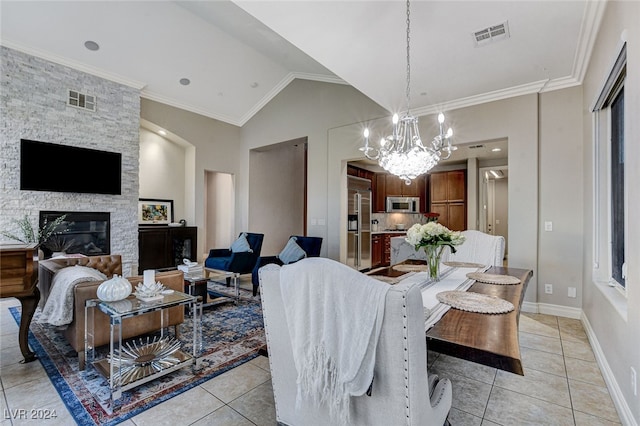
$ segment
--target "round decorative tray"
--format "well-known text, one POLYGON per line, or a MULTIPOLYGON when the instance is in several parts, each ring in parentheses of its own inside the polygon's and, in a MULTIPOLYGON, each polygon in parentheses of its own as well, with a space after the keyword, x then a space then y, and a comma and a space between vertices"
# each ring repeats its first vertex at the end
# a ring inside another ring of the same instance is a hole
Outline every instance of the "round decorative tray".
POLYGON ((450 261, 446 261, 442 263, 447 266, 453 267, 472 268, 482 268, 486 266, 482 264, 469 262, 450 261))
POLYGON ((460 291, 445 291, 437 294, 436 296, 439 301, 452 307, 460 310, 479 313, 492 314, 500 314, 510 312, 514 310, 514 305, 508 301, 495 297, 472 292, 460 291))
POLYGON ((428 270, 428 269, 427 265, 423 265, 403 264, 398 264, 400 265, 396 265, 392 266, 392 269, 394 269, 398 271, 407 272, 424 272, 428 270))
POLYGON ((466 273, 467 277, 483 283, 497 284, 506 285, 519 284, 520 280, 514 276, 504 275, 491 274, 476 272, 466 273))

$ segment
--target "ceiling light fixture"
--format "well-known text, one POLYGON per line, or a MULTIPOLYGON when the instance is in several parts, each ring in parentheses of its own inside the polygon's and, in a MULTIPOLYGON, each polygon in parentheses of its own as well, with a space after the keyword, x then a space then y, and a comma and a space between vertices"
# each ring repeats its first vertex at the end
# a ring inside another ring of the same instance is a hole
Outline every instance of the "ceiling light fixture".
POLYGON ((190 84, 190 80, 187 78, 181 78, 179 81, 180 84, 186 86, 190 84))
POLYGON ((494 148, 490 151, 495 152, 500 152, 501 150, 502 149, 497 147, 495 148, 494 148))
POLYGON ((165 131, 161 129, 159 131, 158 129, 158 134, 163 135, 161 136, 165 136, 167 135, 166 131, 165 131))
POLYGON ((406 102, 408 107, 401 119, 397 113, 393 115, 392 124, 392 134, 381 139, 379 148, 369 147, 369 137, 370 133, 368 128, 364 129, 365 146, 360 148, 368 159, 377 160, 381 167, 404 180, 407 185, 411 185, 411 180, 427 172, 441 160, 446 160, 451 156, 451 152, 457 148, 451 145, 451 139, 453 132, 451 128, 444 132, 444 123, 445 117, 441 112, 438 116, 439 134, 433 140, 429 146, 424 146, 419 135, 418 119, 410 114, 410 2, 407 0, 406 5, 407 9, 406 13, 407 69, 406 102))
POLYGON ((95 51, 99 50, 99 46, 96 42, 92 41, 89 40, 84 43, 84 45, 88 50, 95 51))

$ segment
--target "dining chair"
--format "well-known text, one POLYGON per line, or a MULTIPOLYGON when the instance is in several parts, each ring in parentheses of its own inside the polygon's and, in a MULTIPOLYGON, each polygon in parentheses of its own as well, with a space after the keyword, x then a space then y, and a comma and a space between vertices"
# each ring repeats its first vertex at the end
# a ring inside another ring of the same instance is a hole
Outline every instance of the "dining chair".
MULTIPOLYGON (((305 371, 304 358, 300 361, 300 353, 293 351, 292 337, 297 335, 295 325, 293 333, 287 320, 292 304, 305 304, 305 311, 313 312, 317 309, 329 309, 331 321, 310 322, 310 334, 319 333, 327 322, 351 328, 366 323, 366 318, 354 317, 353 312, 366 313, 371 306, 366 287, 368 277, 349 267, 333 260, 322 258, 310 258, 285 266, 271 264, 259 269, 260 290, 276 413, 277 424, 307 426, 339 424, 332 413, 332 401, 322 403, 307 397, 305 393, 298 393, 298 365, 305 371), (307 286, 299 293, 300 297, 285 296, 284 288, 291 289, 291 281, 286 284, 287 276, 295 278, 294 285, 307 286), (346 297, 354 294, 354 287, 360 286, 359 293, 362 297, 346 297), (290 268, 291 274, 280 274, 284 268, 290 268), (302 276, 313 277, 312 282, 307 282, 302 276), (320 297, 304 297, 309 294, 320 294, 320 297), (341 306, 337 309, 332 308, 337 304, 341 306)), ((420 285, 408 280, 388 287, 382 301, 384 313, 382 317, 377 345, 371 344, 376 349, 373 364, 373 380, 367 392, 349 399, 349 425, 385 426, 399 424, 419 426, 440 426, 446 423, 452 402, 452 386, 448 379, 427 372, 427 345, 425 341, 425 322, 420 285)), ((371 278, 372 286, 381 285, 371 278)), ((351 342, 339 338, 337 342, 351 342)))

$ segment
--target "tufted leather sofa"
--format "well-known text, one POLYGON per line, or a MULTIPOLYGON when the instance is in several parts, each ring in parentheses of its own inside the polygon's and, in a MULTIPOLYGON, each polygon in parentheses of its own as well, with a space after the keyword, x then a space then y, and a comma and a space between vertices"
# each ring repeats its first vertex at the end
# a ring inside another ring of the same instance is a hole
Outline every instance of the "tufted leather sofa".
MULTIPOLYGON (((105 255, 76 258, 58 258, 41 261, 39 265, 40 280, 39 284, 42 295, 41 302, 43 307, 49 294, 51 280, 56 272, 63 268, 76 265, 91 267, 100 271, 110 278, 115 274, 122 275, 122 264, 120 255, 105 255)), ((76 284, 74 291, 74 317, 72 322, 64 331, 65 337, 78 354, 80 369, 84 369, 84 343, 85 301, 97 298, 97 288, 103 281, 92 281, 76 284)), ((129 338, 158 330, 160 322, 160 311, 139 316, 124 319, 122 327, 123 338, 129 338)), ((96 346, 104 345, 109 343, 110 325, 108 316, 97 309, 94 320, 94 341, 96 346)), ((183 271, 175 270, 156 273, 156 279, 169 288, 179 291, 184 291, 183 271)), ((169 326, 175 326, 177 335, 177 326, 184 321, 184 310, 182 305, 169 309, 169 326)), ((142 276, 127 277, 134 287, 144 280, 142 276)))

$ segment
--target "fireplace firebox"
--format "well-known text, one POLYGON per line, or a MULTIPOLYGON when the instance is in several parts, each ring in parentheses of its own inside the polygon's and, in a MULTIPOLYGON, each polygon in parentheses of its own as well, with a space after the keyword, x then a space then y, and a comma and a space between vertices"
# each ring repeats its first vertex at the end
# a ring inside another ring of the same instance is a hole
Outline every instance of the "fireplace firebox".
POLYGON ((39 211, 39 223, 41 228, 46 223, 51 223, 61 216, 66 215, 63 221, 56 229, 53 235, 46 241, 42 243, 41 248, 46 258, 51 257, 54 252, 63 252, 67 254, 73 254, 77 253, 89 256, 103 255, 110 254, 110 212, 76 212, 54 211, 39 211))

